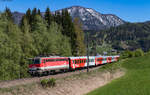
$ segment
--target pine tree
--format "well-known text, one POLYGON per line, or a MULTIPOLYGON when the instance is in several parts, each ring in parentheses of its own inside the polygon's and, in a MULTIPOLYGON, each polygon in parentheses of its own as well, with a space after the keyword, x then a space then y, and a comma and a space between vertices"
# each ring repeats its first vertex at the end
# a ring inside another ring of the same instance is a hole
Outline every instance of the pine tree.
POLYGON ((47 36, 45 39, 45 43, 46 43, 45 49, 46 53, 53 55, 70 56, 69 55, 71 56, 71 47, 68 37, 62 35, 61 31, 62 31, 61 25, 60 27, 56 22, 52 22, 50 26, 51 27, 48 31, 47 36))
POLYGON ((0 80, 3 80, 10 79, 9 72, 8 73, 9 67, 9 66, 7 58, 9 53, 8 52, 8 48, 7 44, 8 40, 8 37, 6 33, 7 20, 5 15, 3 14, 1 14, 0 17, 0 80))
POLYGON ((65 35, 70 38, 70 41, 72 49, 72 54, 75 55, 77 54, 75 53, 76 51, 76 41, 75 41, 77 36, 75 32, 74 23, 73 25, 72 19, 70 15, 67 10, 67 9, 63 10, 62 11, 62 28, 63 26, 62 34, 65 35))
POLYGON ((5 12, 4 13, 7 19, 7 20, 12 21, 13 21, 13 19, 12 14, 10 9, 6 7, 5 12))
POLYGON ((33 52, 36 52, 35 47, 34 48, 33 43, 34 45, 33 40, 30 33, 30 26, 27 20, 26 15, 24 18, 23 16, 22 22, 21 29, 23 33, 22 34, 22 49, 24 53, 26 58, 30 57, 36 53, 33 52))
POLYGON ((26 12, 25 17, 26 15, 27 20, 31 26, 31 9, 29 8, 26 12))
POLYGON ((37 13, 37 9, 35 7, 32 11, 32 17, 35 17, 37 13))
POLYGON ((40 9, 39 8, 37 14, 41 16, 42 17, 40 9))
POLYGON ((43 52, 44 48, 43 48, 45 44, 44 40, 45 38, 47 29, 46 28, 46 24, 41 16, 37 15, 35 16, 35 20, 32 24, 32 36, 34 40, 34 44, 36 48, 38 51, 36 55, 43 54, 43 52))
POLYGON ((60 12, 58 11, 56 12, 55 13, 55 20, 57 24, 62 25, 62 17, 60 12))
POLYGON ((20 30, 17 25, 13 24, 10 20, 7 25, 6 31, 7 37, 8 35, 8 39, 5 43, 5 46, 7 50, 5 50, 6 54, 5 53, 6 58, 5 59, 6 63, 10 64, 9 65, 8 69, 9 69, 8 71, 10 75, 9 74, 10 79, 15 79, 20 77, 20 71, 21 67, 20 64, 20 60, 22 55, 22 51, 20 43, 21 43, 21 34, 20 30))
POLYGON ((33 27, 32 26, 35 21, 36 23, 35 19, 36 20, 35 18, 37 14, 37 9, 35 7, 32 11, 30 22, 29 22, 31 26, 31 31, 33 27))
POLYGON ((22 54, 20 63, 22 68, 20 72, 21 74, 20 73, 21 76, 19 77, 25 77, 29 75, 26 73, 28 69, 28 65, 27 61, 28 63, 27 59, 29 58, 33 58, 31 57, 36 56, 37 52, 37 50, 34 46, 33 38, 32 37, 30 33, 30 26, 26 17, 25 15, 22 19, 21 25, 22 35, 21 46, 23 54, 22 54))
POLYGON ((86 48, 84 42, 84 34, 82 28, 82 24, 80 23, 78 18, 75 18, 74 21, 75 30, 76 36, 76 55, 81 56, 85 55, 86 53, 86 48))
POLYGON ((51 13, 49 8, 47 8, 45 13, 44 18, 47 23, 47 28, 50 28, 51 22, 55 21, 54 20, 54 18, 52 14, 51 13))

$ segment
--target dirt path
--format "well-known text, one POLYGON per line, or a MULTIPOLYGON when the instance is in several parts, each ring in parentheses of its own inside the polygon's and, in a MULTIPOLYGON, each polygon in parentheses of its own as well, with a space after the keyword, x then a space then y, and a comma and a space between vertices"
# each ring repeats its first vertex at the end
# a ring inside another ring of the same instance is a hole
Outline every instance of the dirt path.
POLYGON ((52 88, 46 88, 40 87, 42 86, 38 83, 32 87, 27 89, 23 87, 20 87, 18 91, 18 89, 13 91, 13 94, 12 93, 8 92, 10 93, 4 93, 1 95, 14 95, 14 94, 19 95, 83 95, 93 90, 106 84, 110 82, 114 79, 118 78, 124 75, 124 71, 120 70, 117 70, 112 73, 111 71, 111 73, 107 71, 108 72, 97 72, 93 74, 87 75, 89 74, 84 74, 78 77, 74 76, 75 77, 70 77, 62 79, 57 80, 56 83, 57 84, 56 87, 52 88))

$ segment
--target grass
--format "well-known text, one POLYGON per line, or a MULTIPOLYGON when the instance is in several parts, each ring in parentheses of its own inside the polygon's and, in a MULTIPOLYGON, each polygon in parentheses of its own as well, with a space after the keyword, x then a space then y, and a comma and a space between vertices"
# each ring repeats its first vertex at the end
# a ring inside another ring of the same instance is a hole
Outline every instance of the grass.
POLYGON ((116 80, 114 80, 110 83, 89 93, 86 95, 150 95, 150 88, 149 90, 150 86, 150 55, 145 55, 145 56, 129 59, 128 59, 124 61, 120 62, 121 66, 127 70, 125 76, 122 77, 116 80))

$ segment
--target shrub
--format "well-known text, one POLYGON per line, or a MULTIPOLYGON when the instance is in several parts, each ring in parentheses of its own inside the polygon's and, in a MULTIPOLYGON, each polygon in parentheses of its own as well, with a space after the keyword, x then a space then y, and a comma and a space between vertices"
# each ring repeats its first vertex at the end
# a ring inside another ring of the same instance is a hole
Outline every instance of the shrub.
POLYGON ((56 79, 54 78, 52 78, 48 80, 48 83, 49 87, 54 87, 56 84, 56 79))
POLYGON ((54 87, 56 84, 56 79, 55 78, 51 78, 49 79, 45 79, 41 80, 41 85, 44 87, 54 87))
POLYGON ((128 50, 121 53, 121 58, 125 59, 123 58, 129 58, 134 57, 134 52, 128 50))
POLYGON ((148 54, 150 54, 150 48, 147 53, 148 54))
POLYGON ((135 57, 143 56, 144 54, 143 50, 141 49, 137 49, 135 52, 135 57))
POLYGON ((41 85, 44 87, 48 87, 48 80, 47 79, 43 79, 42 81, 41 79, 41 85))
POLYGON ((121 57, 122 58, 124 59, 125 58, 137 57, 142 56, 144 55, 144 51, 143 53, 142 49, 138 49, 135 51, 129 51, 129 50, 122 52, 121 57))

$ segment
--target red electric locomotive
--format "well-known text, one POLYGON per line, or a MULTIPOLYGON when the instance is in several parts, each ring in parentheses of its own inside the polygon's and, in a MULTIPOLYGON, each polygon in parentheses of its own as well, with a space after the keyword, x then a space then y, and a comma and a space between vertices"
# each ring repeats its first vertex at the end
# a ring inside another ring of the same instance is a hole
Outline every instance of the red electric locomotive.
POLYGON ((50 71, 60 70, 64 70, 69 69, 69 58, 67 57, 37 57, 33 59, 30 59, 30 60, 29 64, 30 62, 29 69, 29 73, 33 75, 35 74, 39 74, 44 72, 49 73, 50 73, 50 71))

